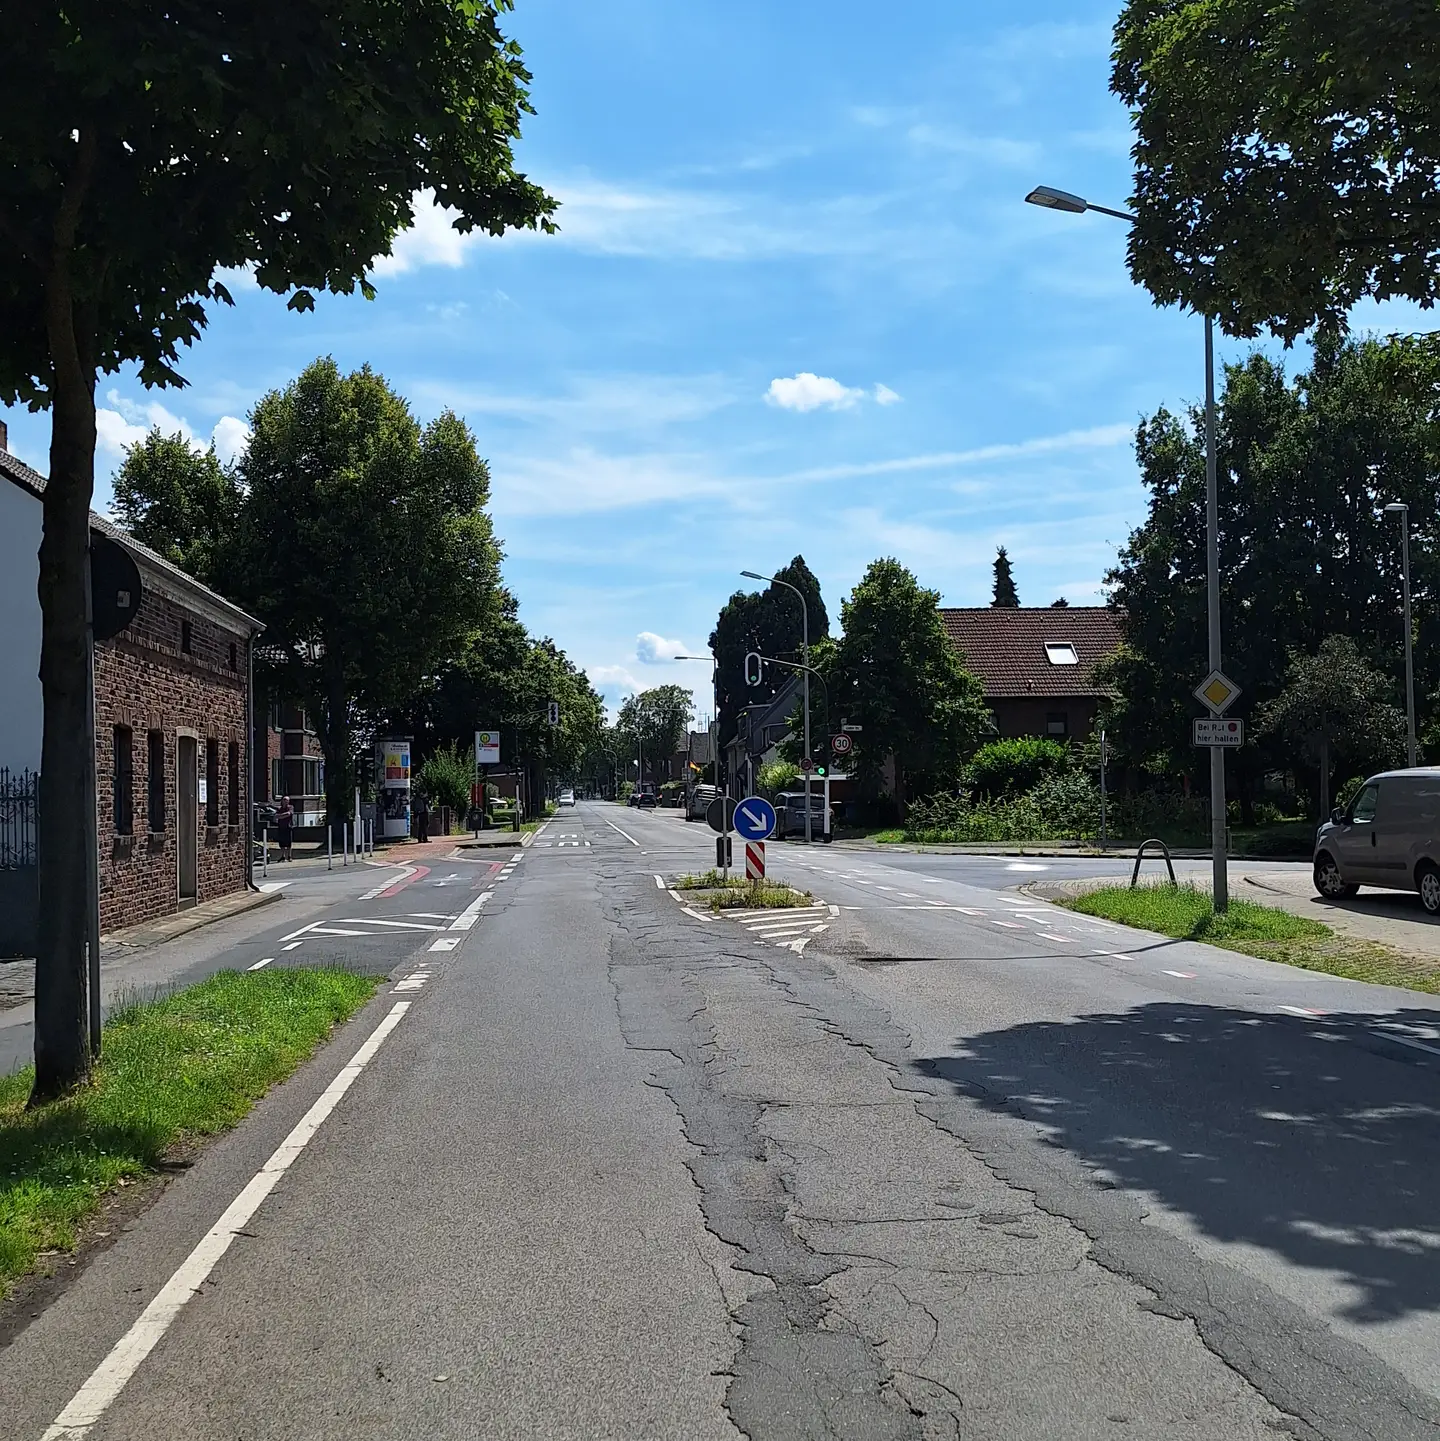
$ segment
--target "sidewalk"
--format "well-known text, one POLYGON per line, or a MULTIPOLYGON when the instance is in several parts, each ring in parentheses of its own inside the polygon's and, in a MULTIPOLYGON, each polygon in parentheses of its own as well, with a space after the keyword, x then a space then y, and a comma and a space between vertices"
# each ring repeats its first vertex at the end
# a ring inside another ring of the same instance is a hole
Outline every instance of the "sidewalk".
MULTIPOLYGON (((1230 897, 1267 905, 1326 924, 1339 934, 1383 943, 1411 955, 1440 962, 1440 922, 1425 913, 1417 895, 1365 888, 1354 899, 1338 901, 1325 900, 1316 893, 1307 872, 1233 863, 1229 867, 1230 897)), ((1032 883, 1021 888, 1044 898, 1075 895, 1106 886, 1126 883, 1123 877, 1108 877, 1032 883)), ((1207 892, 1212 885, 1208 873, 1187 873, 1183 881, 1207 892)))

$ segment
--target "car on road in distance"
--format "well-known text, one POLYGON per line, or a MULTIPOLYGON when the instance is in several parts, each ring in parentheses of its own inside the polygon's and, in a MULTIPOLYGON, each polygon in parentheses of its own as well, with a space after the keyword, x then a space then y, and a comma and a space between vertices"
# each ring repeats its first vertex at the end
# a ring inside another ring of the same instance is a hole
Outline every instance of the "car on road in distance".
POLYGON ((557 803, 559 807, 573 807, 576 803, 576 798, 574 790, 570 788, 565 788, 560 791, 558 796, 557 803))
MULTIPOLYGON (((805 795, 803 791, 780 792, 775 798, 776 821, 775 836, 778 840, 797 836, 803 839, 805 832, 805 795)), ((821 838, 826 830, 824 793, 822 788, 814 788, 811 793, 812 836, 821 838)))
POLYGON ((1336 807, 1317 832, 1314 855, 1314 884, 1321 895, 1334 901, 1354 896, 1360 885, 1417 892, 1427 913, 1440 916, 1440 766, 1382 772, 1367 779, 1347 808, 1336 807))
POLYGON ((639 808, 655 808, 657 804, 657 798, 653 789, 646 789, 639 794, 636 803, 639 808))
POLYGON ((717 786, 703 784, 692 787, 686 802, 685 817, 686 821, 705 820, 709 804, 721 795, 717 786))

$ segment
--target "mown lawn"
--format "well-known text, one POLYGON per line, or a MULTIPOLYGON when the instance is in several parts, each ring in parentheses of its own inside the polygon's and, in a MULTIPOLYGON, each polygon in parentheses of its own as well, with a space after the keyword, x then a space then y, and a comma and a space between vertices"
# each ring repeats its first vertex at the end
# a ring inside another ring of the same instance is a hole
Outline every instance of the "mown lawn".
POLYGON ((1226 912, 1216 915, 1208 892, 1188 886, 1106 887, 1060 902, 1071 909, 1177 939, 1198 941, 1289 965, 1363 981, 1440 994, 1440 967, 1427 958, 1411 956, 1386 945, 1341 934, 1320 922, 1252 902, 1232 899, 1226 912))
POLYGON ((225 972, 167 998, 127 1008, 113 1015, 105 1029, 103 1055, 90 1084, 73 1096, 34 1110, 25 1110, 34 1077, 31 1067, 0 1081, 0 1289, 30 1270, 42 1254, 72 1248, 79 1224, 105 1194, 123 1182, 152 1173, 181 1139, 212 1135, 235 1126, 269 1088, 292 1073, 338 1024, 354 1014, 374 992, 378 981, 343 971, 284 969, 253 973, 225 972))

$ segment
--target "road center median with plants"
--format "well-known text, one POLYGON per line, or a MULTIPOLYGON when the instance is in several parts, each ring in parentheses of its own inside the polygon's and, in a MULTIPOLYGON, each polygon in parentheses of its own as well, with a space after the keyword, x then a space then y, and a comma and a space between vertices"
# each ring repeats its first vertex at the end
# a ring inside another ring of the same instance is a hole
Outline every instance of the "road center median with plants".
POLYGON ((0 1081, 0 1289, 32 1269, 39 1258, 74 1247, 78 1226, 107 1192, 154 1173, 179 1144, 233 1128, 270 1087, 289 1076, 337 1026, 355 1013, 373 994, 378 981, 342 971, 283 969, 252 973, 224 972, 169 997, 116 1012, 106 1027, 104 1052, 90 1083, 64 1099, 26 1110, 34 1075, 30 1067, 0 1081))
POLYGON ((674 884, 674 890, 692 893, 689 898, 707 905, 711 910, 780 909, 807 907, 813 903, 812 894, 770 881, 750 881, 742 877, 724 878, 718 870, 712 869, 697 875, 683 875, 674 884))
POLYGON ((1225 913, 1216 914, 1210 894, 1191 885, 1138 887, 1106 886, 1058 902, 1070 909, 1176 939, 1201 942, 1264 959, 1361 981, 1440 994, 1440 966, 1432 960, 1411 956, 1381 943, 1343 935, 1318 921, 1252 902, 1232 899, 1225 913))

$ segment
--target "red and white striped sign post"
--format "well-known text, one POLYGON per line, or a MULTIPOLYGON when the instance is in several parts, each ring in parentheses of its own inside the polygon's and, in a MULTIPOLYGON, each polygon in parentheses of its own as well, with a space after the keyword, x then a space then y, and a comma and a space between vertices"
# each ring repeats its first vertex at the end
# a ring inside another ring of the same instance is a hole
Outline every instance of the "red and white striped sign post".
POLYGON ((762 881, 765 877, 765 845, 763 841, 746 841, 745 846, 746 870, 747 881, 762 881))

